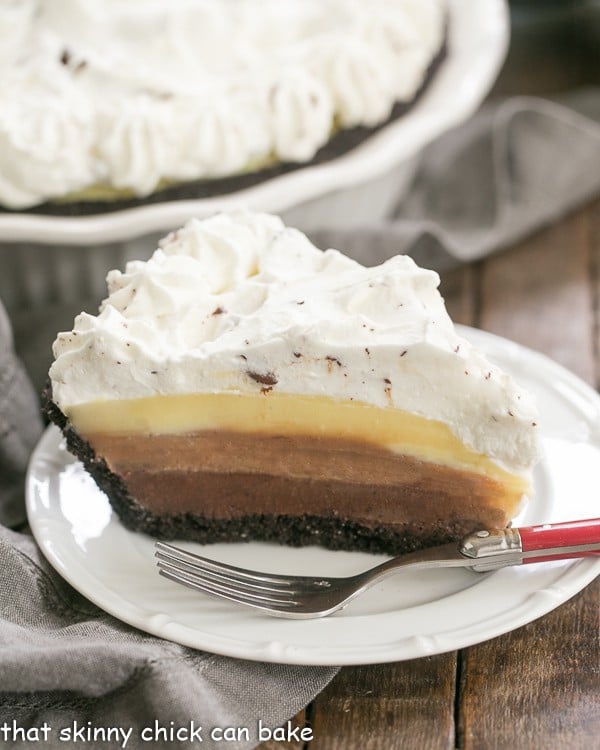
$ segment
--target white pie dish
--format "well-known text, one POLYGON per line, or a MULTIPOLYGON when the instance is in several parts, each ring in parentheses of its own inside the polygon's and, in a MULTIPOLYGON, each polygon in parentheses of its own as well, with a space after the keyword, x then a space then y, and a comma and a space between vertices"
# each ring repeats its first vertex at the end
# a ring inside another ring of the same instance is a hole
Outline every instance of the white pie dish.
POLYGON ((327 163, 301 168, 238 192, 204 199, 169 201, 89 216, 49 216, 29 213, 0 213, 0 297, 9 308, 22 308, 33 296, 39 304, 55 302, 53 290, 61 287, 61 279, 45 286, 40 279, 52 278, 64 272, 71 278, 81 279, 83 274, 93 274, 93 278, 85 280, 86 287, 102 296, 105 271, 123 265, 128 259, 149 257, 159 238, 192 216, 203 217, 220 210, 230 210, 241 206, 280 214, 287 224, 308 232, 321 228, 355 225, 378 220, 388 216, 409 185, 418 161, 418 154, 427 143, 469 117, 491 88, 506 54, 509 36, 508 12, 505 0, 449 0, 448 54, 424 94, 411 111, 366 140, 352 151, 327 163), (64 248, 59 258, 47 250, 58 247, 64 248), (93 262, 88 256, 92 247, 93 262))

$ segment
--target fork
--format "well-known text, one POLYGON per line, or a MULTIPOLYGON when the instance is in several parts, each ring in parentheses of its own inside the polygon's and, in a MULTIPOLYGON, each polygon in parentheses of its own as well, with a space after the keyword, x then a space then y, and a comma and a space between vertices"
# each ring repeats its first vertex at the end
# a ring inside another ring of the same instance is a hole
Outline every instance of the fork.
POLYGON ((464 537, 459 544, 451 543, 410 553, 394 558, 364 572, 348 577, 293 576, 244 569, 208 559, 164 542, 155 542, 155 554, 160 575, 198 591, 257 609, 272 616, 294 619, 307 619, 327 616, 338 610, 376 583, 403 570, 462 567, 479 572, 486 572, 508 566, 581 557, 600 554, 600 518, 517 528, 480 530, 464 537))

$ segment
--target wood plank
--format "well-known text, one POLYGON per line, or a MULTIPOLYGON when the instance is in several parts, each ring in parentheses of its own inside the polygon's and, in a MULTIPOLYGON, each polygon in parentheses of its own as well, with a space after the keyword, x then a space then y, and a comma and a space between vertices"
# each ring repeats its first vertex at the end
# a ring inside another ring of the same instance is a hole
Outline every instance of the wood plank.
POLYGON ((452 750, 454 746, 454 697, 456 658, 454 653, 397 663, 344 668, 313 704, 313 720, 314 738, 309 746, 310 750, 346 750, 353 748, 364 750, 406 750, 413 747, 422 750, 452 750))
POLYGON ((445 301, 446 307, 450 316, 455 323, 472 326, 477 324, 479 302, 478 297, 480 264, 474 264, 441 274, 440 292, 445 301))
POLYGON ((594 380, 597 390, 600 390, 600 198, 590 208, 587 213, 588 217, 588 231, 589 235, 588 239, 591 250, 591 259, 592 301, 594 313, 593 347, 595 358, 595 375, 594 380))
MULTIPOLYGON (((550 614, 509 634, 466 650, 462 656, 458 706, 457 746, 469 750, 505 750, 516 748, 543 750, 556 747, 583 750, 596 746, 600 735, 600 633, 599 629, 600 585, 598 581, 550 614)), ((596 348, 594 344, 594 304, 598 304, 598 286, 593 292, 592 273, 599 255, 597 225, 597 203, 507 252, 486 261, 483 265, 481 279, 481 326, 543 351, 591 383, 595 380, 597 369, 598 311, 596 306, 596 348)))
POLYGON ((511 249, 485 261, 482 270, 480 301, 481 307, 479 324, 483 329, 496 333, 545 353, 590 383, 594 381, 593 310, 590 274, 592 259, 590 244, 590 225, 594 206, 578 212, 511 249))
POLYGON ((541 619, 503 636, 466 650, 463 658, 457 747, 467 750, 497 750, 567 748, 571 750, 589 750, 597 746, 600 735, 600 699, 598 614, 600 606, 600 580, 593 584, 572 600, 541 619))
POLYGON ((510 47, 507 59, 491 92, 491 97, 517 95, 544 95, 573 90, 588 85, 593 85, 599 82, 598 50, 597 37, 594 31, 597 17, 593 3, 566 2, 554 3, 546 2, 528 3, 511 1, 512 18, 510 47))

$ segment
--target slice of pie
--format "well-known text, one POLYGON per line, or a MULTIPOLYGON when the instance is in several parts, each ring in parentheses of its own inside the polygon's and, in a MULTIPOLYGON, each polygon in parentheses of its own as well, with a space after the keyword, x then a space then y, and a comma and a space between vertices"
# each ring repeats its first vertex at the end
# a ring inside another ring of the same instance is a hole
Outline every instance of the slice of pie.
POLYGON ((530 397, 456 332, 437 289, 438 275, 420 268, 405 255, 369 269, 333 250, 320 251, 299 231, 287 228, 274 216, 241 212, 189 223, 163 240, 149 262, 134 262, 108 275, 108 295, 96 317, 82 312, 71 331, 57 335, 47 403, 48 414, 62 428, 71 450, 83 461, 127 527, 163 538, 184 538, 204 542, 254 540, 394 553, 451 540, 480 527, 505 527, 531 492, 531 470, 537 456, 537 413, 530 397))

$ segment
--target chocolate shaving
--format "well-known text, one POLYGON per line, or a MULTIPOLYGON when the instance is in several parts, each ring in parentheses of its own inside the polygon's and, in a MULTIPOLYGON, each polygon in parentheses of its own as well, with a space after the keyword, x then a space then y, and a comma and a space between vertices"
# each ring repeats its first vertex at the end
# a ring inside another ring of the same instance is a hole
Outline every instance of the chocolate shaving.
POLYGON ((246 373, 248 376, 257 382, 266 385, 275 385, 278 381, 278 379, 273 372, 259 373, 255 371, 247 370, 246 373))

